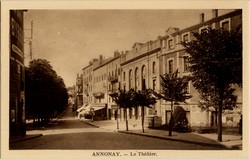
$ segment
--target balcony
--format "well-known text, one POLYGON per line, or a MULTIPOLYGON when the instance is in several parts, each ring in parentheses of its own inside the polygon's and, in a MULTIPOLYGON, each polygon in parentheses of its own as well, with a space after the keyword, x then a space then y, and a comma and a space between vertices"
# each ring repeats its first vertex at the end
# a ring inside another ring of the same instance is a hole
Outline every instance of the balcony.
POLYGON ((119 90, 117 89, 110 89, 112 90, 108 90, 108 94, 111 95, 113 95, 119 92, 119 90))
POLYGON ((118 82, 118 76, 116 75, 114 76, 108 76, 108 81, 113 83, 118 82))
POLYGON ((102 92, 95 92, 97 93, 93 93, 93 96, 96 98, 103 98, 104 97, 104 93, 102 92))

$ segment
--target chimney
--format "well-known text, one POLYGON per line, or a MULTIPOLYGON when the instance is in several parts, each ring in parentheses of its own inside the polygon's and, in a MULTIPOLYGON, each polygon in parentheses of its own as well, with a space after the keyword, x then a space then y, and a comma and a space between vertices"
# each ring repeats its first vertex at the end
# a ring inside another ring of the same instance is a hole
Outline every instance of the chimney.
POLYGON ((118 51, 118 50, 114 52, 114 57, 116 57, 120 55, 120 53, 118 51))
POLYGON ((212 18, 214 18, 218 17, 218 9, 213 9, 212 12, 212 18))
POLYGON ((102 63, 103 59, 103 55, 100 55, 99 58, 100 63, 102 63))
POLYGON ((200 16, 200 23, 203 23, 204 21, 204 13, 201 13, 200 16))

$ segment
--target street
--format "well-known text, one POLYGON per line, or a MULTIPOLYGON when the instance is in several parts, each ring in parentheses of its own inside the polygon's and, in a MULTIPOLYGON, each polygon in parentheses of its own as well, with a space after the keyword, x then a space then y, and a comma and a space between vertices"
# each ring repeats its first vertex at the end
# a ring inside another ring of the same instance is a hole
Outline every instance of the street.
POLYGON ((26 133, 29 134, 36 134, 40 133, 44 136, 28 140, 18 142, 10 144, 10 149, 14 150, 31 149, 49 149, 78 150, 80 149, 85 150, 128 150, 126 149, 138 150, 142 149, 149 150, 208 150, 219 149, 221 148, 201 145, 195 144, 185 143, 176 141, 164 140, 142 136, 127 134, 116 132, 109 130, 95 127, 77 119, 72 112, 70 107, 68 107, 63 116, 52 126, 43 130, 33 130, 26 133))

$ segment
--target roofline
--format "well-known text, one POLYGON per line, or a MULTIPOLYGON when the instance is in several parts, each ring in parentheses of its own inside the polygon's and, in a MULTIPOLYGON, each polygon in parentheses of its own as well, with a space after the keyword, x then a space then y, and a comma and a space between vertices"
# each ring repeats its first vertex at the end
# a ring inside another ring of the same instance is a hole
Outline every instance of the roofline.
POLYGON ((161 50, 162 49, 158 47, 158 48, 155 49, 148 52, 135 57, 131 59, 120 64, 122 66, 134 61, 139 59, 145 56, 151 55, 152 54, 161 50))
POLYGON ((189 31, 202 27, 200 26, 205 26, 209 24, 212 24, 213 22, 217 22, 222 20, 223 19, 237 15, 242 14, 242 9, 238 9, 236 10, 223 15, 219 16, 215 18, 213 18, 204 22, 188 27, 178 31, 178 32, 173 33, 172 35, 175 36, 189 31))
POLYGON ((115 60, 120 58, 122 56, 120 55, 116 57, 114 57, 111 59, 98 66, 95 68, 93 68, 93 71, 98 69, 103 66, 115 60))
POLYGON ((83 70, 91 66, 92 65, 94 64, 92 63, 88 65, 81 69, 83 70))

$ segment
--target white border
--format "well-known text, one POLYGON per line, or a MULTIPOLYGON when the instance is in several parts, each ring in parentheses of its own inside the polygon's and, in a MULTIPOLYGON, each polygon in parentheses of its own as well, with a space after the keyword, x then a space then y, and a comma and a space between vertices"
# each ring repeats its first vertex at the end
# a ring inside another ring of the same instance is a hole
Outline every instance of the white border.
MULTIPOLYGON (((244 116, 243 120, 244 136, 243 150, 241 151, 188 151, 180 150, 182 151, 160 150, 161 151, 152 150, 149 152, 157 152, 158 156, 157 158, 227 158, 238 158, 240 157, 249 158, 249 120, 250 122, 249 113, 249 106, 250 102, 249 93, 250 88, 247 81, 250 81, 249 72, 250 72, 248 62, 250 61, 249 56, 249 26, 249 1, 245 0, 223 0, 217 1, 213 0, 209 1, 205 0, 197 1, 185 1, 181 0, 177 1, 119 1, 119 3, 114 0, 112 1, 2 1, 1 6, 1 45, 2 43, 1 52, 1 118, 1 158, 7 159, 12 158, 16 159, 21 158, 25 159, 34 158, 38 159, 43 158, 63 159, 74 158, 92 158, 91 156, 93 151, 79 150, 70 151, 66 150, 65 151, 59 150, 30 150, 8 151, 8 132, 9 128, 8 126, 9 120, 8 116, 9 112, 9 97, 8 93, 9 87, 9 33, 9 18, 8 11, 11 9, 212 9, 216 8, 223 9, 229 9, 234 8, 243 9, 243 47, 244 45, 243 52, 243 82, 243 112, 244 116)), ((113 152, 119 152, 118 150, 113 152)), ((134 159, 139 157, 133 157, 134 159)))

